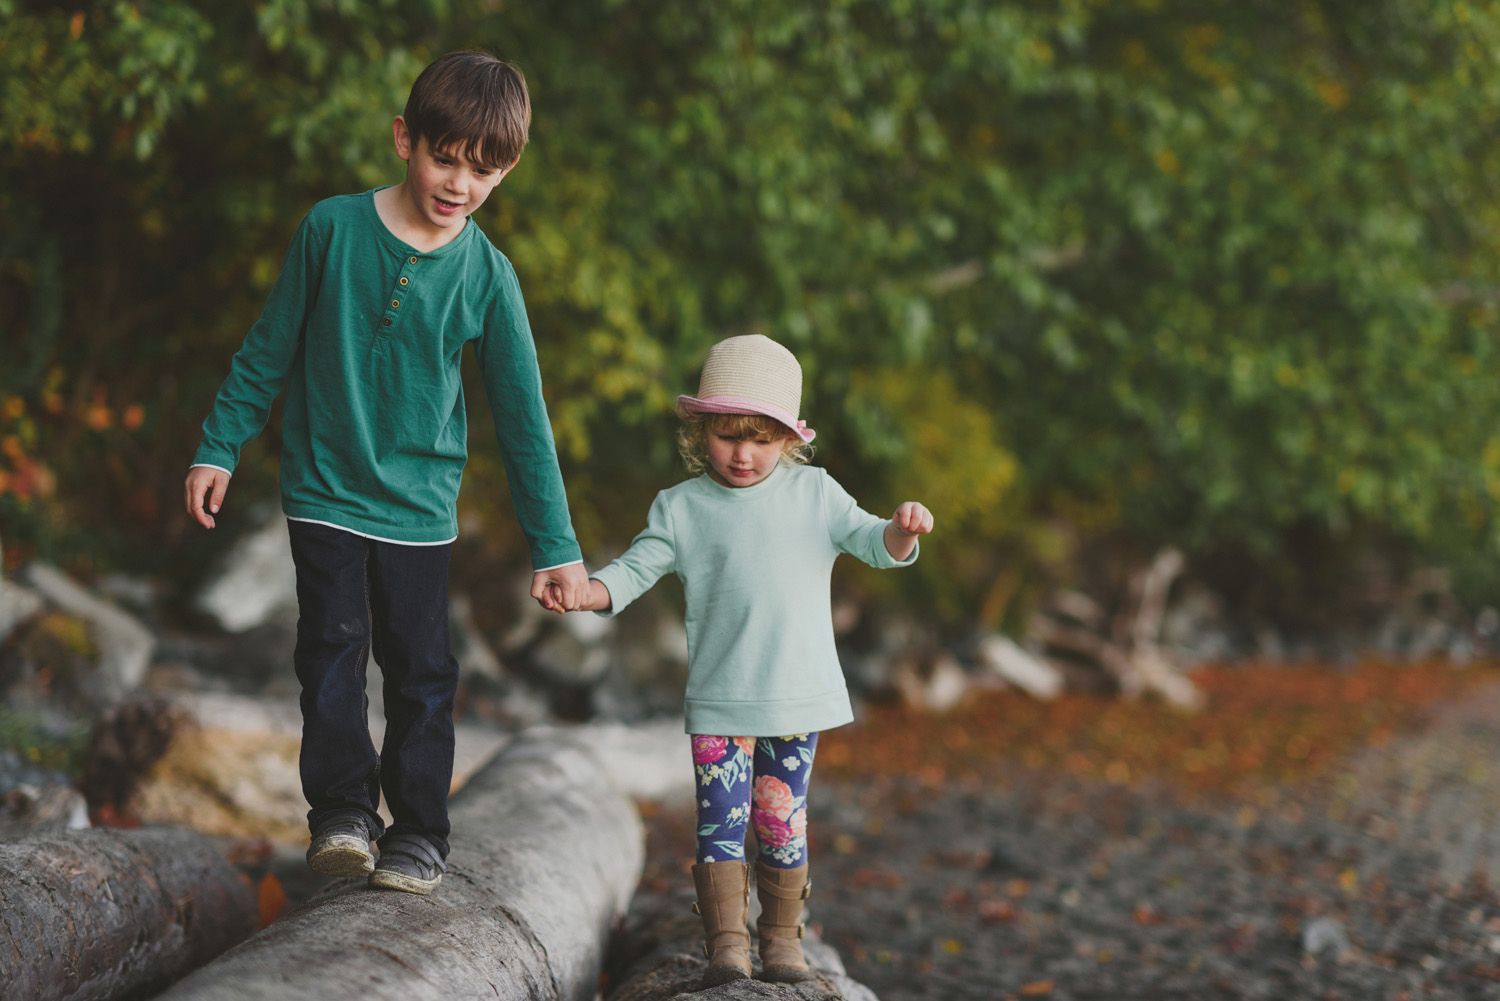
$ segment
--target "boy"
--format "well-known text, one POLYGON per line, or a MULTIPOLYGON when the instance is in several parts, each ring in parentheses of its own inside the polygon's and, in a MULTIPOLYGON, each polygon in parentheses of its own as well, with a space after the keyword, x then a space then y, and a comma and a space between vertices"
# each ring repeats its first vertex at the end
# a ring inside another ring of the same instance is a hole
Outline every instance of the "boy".
POLYGON ((465 343, 473 342, 496 425, 516 513, 531 550, 534 599, 557 611, 577 609, 589 588, 569 515, 541 389, 534 345, 514 269, 468 218, 514 167, 527 140, 531 106, 520 71, 487 53, 457 52, 441 57, 420 74, 393 129, 396 153, 408 166, 401 184, 319 202, 302 221, 261 317, 249 332, 214 403, 185 485, 188 513, 211 529, 242 449, 264 426, 274 397, 286 386, 280 485, 296 569, 299 613, 295 659, 304 721, 300 766, 312 837, 306 860, 315 871, 329 875, 369 875, 370 885, 425 894, 437 887, 446 868, 457 664, 448 647, 447 574, 467 438, 459 359, 465 343), (371 652, 382 669, 387 729, 378 756, 368 731, 364 668, 371 652), (375 810, 383 790, 394 821, 386 830, 375 810))

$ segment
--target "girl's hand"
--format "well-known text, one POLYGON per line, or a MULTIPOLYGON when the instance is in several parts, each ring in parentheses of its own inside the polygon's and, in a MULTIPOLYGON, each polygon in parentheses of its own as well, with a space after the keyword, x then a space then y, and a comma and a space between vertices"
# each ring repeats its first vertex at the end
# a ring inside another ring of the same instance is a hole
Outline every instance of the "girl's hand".
POLYGON ((918 502, 905 502, 898 507, 892 519, 892 524, 902 535, 911 536, 931 533, 934 522, 931 512, 918 502))
POLYGON ((921 503, 907 502, 900 505, 887 525, 883 534, 883 540, 888 553, 899 562, 908 561, 917 546, 916 535, 931 533, 933 526, 933 516, 921 503))

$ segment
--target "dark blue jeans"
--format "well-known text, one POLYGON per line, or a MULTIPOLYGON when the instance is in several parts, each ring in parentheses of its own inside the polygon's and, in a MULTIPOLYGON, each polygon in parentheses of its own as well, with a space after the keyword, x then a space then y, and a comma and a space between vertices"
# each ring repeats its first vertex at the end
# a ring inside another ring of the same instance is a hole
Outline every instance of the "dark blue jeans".
POLYGON ((313 831, 333 813, 355 809, 367 814, 373 832, 381 833, 383 825, 375 811, 383 790, 394 823, 384 835, 411 834, 425 836, 446 858, 450 828, 447 807, 454 753, 453 708, 459 668, 450 648, 447 584, 451 545, 411 546, 376 541, 321 524, 288 521, 296 572, 299 613, 294 663, 301 690, 303 726, 299 771, 313 831), (378 755, 369 732, 366 669, 371 653, 382 670, 386 731, 378 755))

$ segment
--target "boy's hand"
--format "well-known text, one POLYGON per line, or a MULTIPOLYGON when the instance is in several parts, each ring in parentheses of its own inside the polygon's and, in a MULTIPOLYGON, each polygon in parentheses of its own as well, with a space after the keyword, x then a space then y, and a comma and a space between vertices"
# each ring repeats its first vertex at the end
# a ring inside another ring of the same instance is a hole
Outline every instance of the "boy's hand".
POLYGON ((189 514, 204 527, 210 529, 215 527, 215 516, 222 505, 231 476, 222 470, 206 466, 198 466, 190 469, 185 482, 186 507, 189 514), (207 511, 204 501, 208 494, 207 511))
POLYGON ((931 533, 934 524, 931 512, 918 502, 905 502, 897 508, 891 521, 902 535, 912 536, 931 533))
POLYGON ((575 563, 534 573, 531 595, 542 607, 561 614, 567 611, 576 611, 582 609, 589 593, 589 579, 583 563, 575 563))

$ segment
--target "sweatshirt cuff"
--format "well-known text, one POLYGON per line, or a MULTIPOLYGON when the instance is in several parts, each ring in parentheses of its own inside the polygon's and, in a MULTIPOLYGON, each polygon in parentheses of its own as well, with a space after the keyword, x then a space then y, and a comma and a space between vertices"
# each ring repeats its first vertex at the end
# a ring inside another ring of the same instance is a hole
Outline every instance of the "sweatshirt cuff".
POLYGON ((620 612, 638 596, 629 586, 625 574, 612 562, 589 575, 591 579, 600 581, 610 594, 611 604, 608 609, 596 610, 594 614, 608 618, 620 612))
POLYGON ((561 568, 567 566, 582 564, 584 560, 580 558, 548 566, 534 568, 534 573, 539 573, 561 568))

